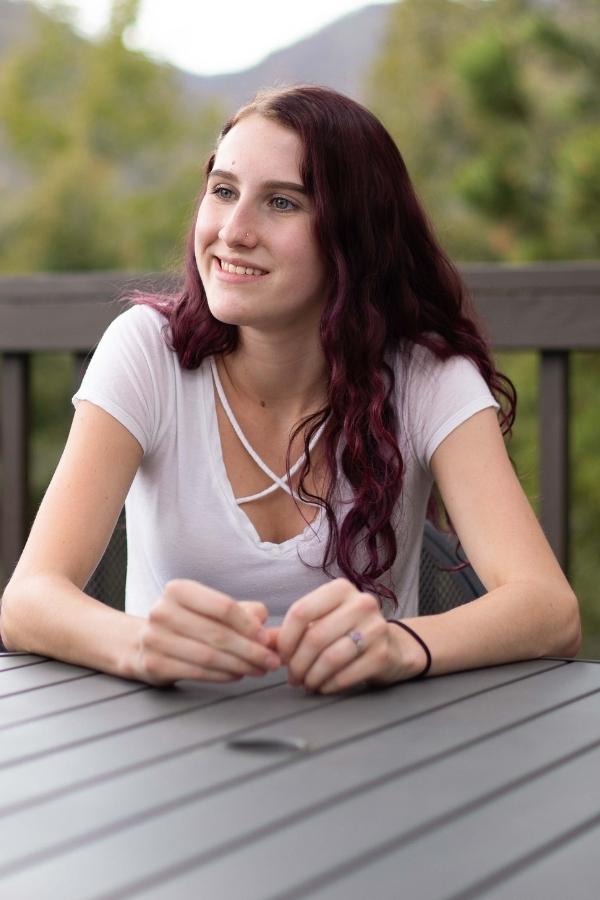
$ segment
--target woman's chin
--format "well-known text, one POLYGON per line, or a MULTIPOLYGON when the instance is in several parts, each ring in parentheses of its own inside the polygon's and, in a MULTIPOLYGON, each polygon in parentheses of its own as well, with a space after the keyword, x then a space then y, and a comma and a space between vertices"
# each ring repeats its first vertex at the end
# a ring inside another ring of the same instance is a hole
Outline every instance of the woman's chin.
POLYGON ((224 324, 235 325, 244 325, 250 317, 247 312, 242 309, 231 304, 213 303, 209 301, 208 306, 213 317, 224 324))
POLYGON ((267 326, 266 318, 258 316, 255 312, 228 304, 212 304, 208 302, 209 308, 213 317, 224 324, 239 326, 258 327, 267 326))
POLYGON ((233 326, 254 326, 258 324, 253 317, 239 313, 219 311, 212 311, 213 317, 222 323, 233 326))

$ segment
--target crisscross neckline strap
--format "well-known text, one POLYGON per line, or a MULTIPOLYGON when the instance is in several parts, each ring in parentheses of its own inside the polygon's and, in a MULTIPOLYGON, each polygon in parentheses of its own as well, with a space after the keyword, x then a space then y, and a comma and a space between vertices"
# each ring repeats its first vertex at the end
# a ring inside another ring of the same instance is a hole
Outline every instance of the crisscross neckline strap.
MULTIPOLYGON (((244 434, 231 408, 224 391, 218 372, 214 357, 210 357, 210 363, 213 379, 220 401, 234 431, 247 452, 258 466, 273 482, 269 487, 257 493, 243 497, 235 498, 235 502, 240 505, 259 499, 279 489, 283 490, 298 502, 320 508, 320 504, 304 500, 293 490, 288 483, 274 473, 261 458, 251 445, 244 434)), ((309 452, 313 450, 321 436, 327 423, 327 419, 317 430, 309 443, 309 452)), ((305 452, 290 469, 289 475, 293 476, 299 469, 305 460, 305 452)))

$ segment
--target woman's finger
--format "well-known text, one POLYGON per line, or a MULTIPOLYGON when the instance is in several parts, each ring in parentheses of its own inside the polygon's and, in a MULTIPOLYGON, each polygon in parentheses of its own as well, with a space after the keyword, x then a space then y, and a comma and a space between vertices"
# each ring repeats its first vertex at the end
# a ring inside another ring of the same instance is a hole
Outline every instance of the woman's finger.
POLYGON ((394 668, 392 643, 386 630, 384 636, 373 643, 361 654, 356 656, 346 665, 332 672, 329 676, 322 680, 320 675, 314 679, 314 687, 309 688, 323 694, 335 693, 349 689, 364 682, 382 685, 386 684, 395 679, 388 675, 394 668))
MULTIPOLYGON (((348 636, 351 631, 359 629, 364 633, 362 641, 366 641, 375 628, 380 630, 385 624, 376 600, 372 595, 359 592, 353 589, 353 593, 340 605, 328 614, 315 622, 303 635, 292 656, 288 661, 288 670, 292 683, 306 683, 306 677, 309 671, 329 648, 340 639, 356 652, 356 645, 348 636)), ((325 658, 330 659, 331 653, 325 658)))
MULTIPOLYGON (((172 602, 190 611, 215 620, 226 625, 233 630, 251 639, 255 639, 262 626, 255 615, 248 610, 247 603, 242 604, 225 594, 192 580, 178 579, 167 583, 163 595, 167 601, 172 602)), ((257 608, 263 605, 259 603, 257 608)))
POLYGON ((217 648, 203 641, 197 641, 163 629, 150 626, 143 640, 143 650, 146 654, 151 653, 161 655, 177 662, 228 675, 242 676, 247 675, 265 674, 267 667, 257 666, 242 659, 238 656, 217 648))
POLYGON ((249 640, 228 628, 209 619, 184 611, 175 617, 170 615, 170 610, 157 609, 150 612, 148 621, 150 631, 145 642, 151 646, 155 646, 167 655, 214 668, 221 668, 225 671, 248 673, 252 670, 273 671, 281 666, 281 661, 277 653, 261 643, 249 640))
POLYGON ((270 671, 277 668, 282 664, 277 654, 267 646, 268 634, 257 619, 246 610, 239 610, 242 625, 255 638, 243 636, 234 626, 240 627, 240 618, 231 611, 232 605, 237 605, 236 601, 224 602, 231 599, 223 595, 217 597, 206 595, 207 604, 202 604, 204 587, 193 582, 184 582, 184 590, 170 586, 161 599, 151 610, 149 616, 150 624, 184 638, 188 638, 234 655, 252 667, 270 671), (224 612, 226 617, 223 621, 207 616, 204 608, 211 612, 224 612), (247 617, 252 622, 249 629, 245 622, 247 617), (188 591, 187 584, 192 585, 192 590, 188 591), (187 602, 191 593, 192 603, 187 602))
POLYGON ((371 651, 368 655, 365 651, 365 655, 355 660, 313 689, 322 694, 338 693, 373 679, 381 665, 380 658, 371 651))
POLYGON ((147 653, 141 661, 140 666, 143 673, 143 679, 149 683, 158 686, 167 686, 183 679, 223 683, 236 681, 244 676, 209 669, 156 653, 147 653))
POLYGON ((321 619, 339 606, 348 595, 349 590, 355 590, 351 584, 346 579, 336 579, 321 586, 293 603, 287 612, 281 625, 278 638, 278 652, 283 662, 288 663, 293 656, 300 642, 308 630, 313 628, 317 620, 321 619))
POLYGON ((279 655, 278 652, 278 640, 280 629, 280 627, 272 627, 266 629, 267 633, 267 642, 265 646, 272 650, 279 655))
MULTIPOLYGON (((345 672, 361 680, 368 677, 373 678, 383 668, 387 668, 389 664, 390 646, 385 620, 381 617, 372 619, 349 632, 345 633, 322 652, 304 676, 303 685, 307 690, 318 691, 325 684, 345 672), (357 635, 354 639, 351 634, 357 635)), ((355 682, 350 681, 343 686, 349 687, 355 682)))
POLYGON ((269 613, 267 607, 263 603, 256 601, 237 601, 239 606, 251 615, 257 617, 262 626, 270 614, 269 613))

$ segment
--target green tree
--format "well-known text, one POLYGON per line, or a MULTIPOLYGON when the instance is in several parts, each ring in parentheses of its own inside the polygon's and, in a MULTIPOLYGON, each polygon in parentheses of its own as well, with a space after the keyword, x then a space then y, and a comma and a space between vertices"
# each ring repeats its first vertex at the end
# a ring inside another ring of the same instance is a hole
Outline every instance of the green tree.
POLYGON ((600 106, 596 101, 600 72, 600 4, 595 0, 547 3, 535 0, 405 0, 393 8, 387 40, 373 75, 372 106, 390 128, 450 250, 464 259, 528 260, 595 257, 600 254, 600 207, 597 201, 600 181, 600 106))
MULTIPOLYGON (((519 261, 598 258, 600 251, 600 11, 599 0, 403 0, 391 9, 387 38, 372 75, 370 107, 385 121, 401 150, 443 243, 457 260, 519 261)), ((600 654, 600 605, 597 601, 597 586, 600 575, 600 481, 598 468, 597 399, 600 393, 600 358, 576 353, 573 363, 572 577, 583 606, 587 653, 600 654)), ((519 414, 511 450, 525 488, 535 506, 538 499, 536 415, 537 379, 535 360, 530 354, 502 355, 500 365, 515 380, 519 393, 519 414)))
MULTIPOLYGON (((56 2, 49 13, 36 9, 32 36, 24 45, 15 46, 0 64, 0 117, 5 145, 11 151, 15 183, 3 185, 0 209, 0 272, 69 271, 109 269, 154 271, 177 267, 183 235, 190 225, 195 199, 202 181, 202 164, 212 148, 223 113, 217 106, 191 110, 184 105, 175 71, 127 48, 124 40, 138 13, 138 0, 114 0, 109 26, 100 39, 89 43, 73 31, 70 9, 56 2)), ((53 471, 64 442, 70 418, 71 366, 67 356, 41 355, 33 359, 33 476, 35 509, 53 471)))
POLYGON ((38 9, 34 34, 27 45, 16 47, 3 63, 0 73, 0 114, 8 144, 23 173, 23 184, 8 194, 0 216, 0 271, 162 268, 172 260, 201 182, 200 163, 213 145, 221 110, 206 107, 191 117, 181 102, 175 71, 125 47, 124 36, 137 17, 139 0, 115 0, 108 28, 100 39, 90 43, 74 34, 67 9, 58 4, 51 16, 38 9))

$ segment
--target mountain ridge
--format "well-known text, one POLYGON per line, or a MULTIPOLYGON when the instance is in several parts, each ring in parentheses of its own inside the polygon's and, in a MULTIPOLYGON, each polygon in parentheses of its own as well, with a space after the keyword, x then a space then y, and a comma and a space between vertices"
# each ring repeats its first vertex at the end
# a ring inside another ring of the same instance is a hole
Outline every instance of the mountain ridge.
MULTIPOLYGON (((158 66, 168 66, 179 85, 184 108, 193 112, 201 107, 216 104, 226 117, 262 88, 298 83, 325 84, 360 101, 365 99, 368 72, 377 54, 385 29, 385 23, 392 7, 388 4, 379 3, 364 7, 347 14, 287 47, 273 52, 257 64, 237 72, 205 76, 192 73, 149 57, 158 66)), ((51 13, 27 0, 0 0, 0 68, 4 59, 16 45, 28 43, 35 33, 36 21, 40 18, 52 18, 51 13)), ((9 148, 4 130, 0 121, 0 190, 17 191, 28 183, 30 177, 9 148)), ((91 40, 70 26, 74 41, 87 42, 91 40)))
MULTIPOLYGON (((236 72, 213 75, 198 75, 169 64, 176 74, 186 98, 193 102, 220 101, 229 111, 244 103, 261 87, 298 83, 312 83, 325 84, 359 100, 364 100, 366 80, 384 34, 386 20, 393 6, 381 3, 366 6, 345 15, 284 48, 272 52, 257 64, 236 72)), ((32 3, 26 1, 0 0, 0 61, 15 43, 27 40, 33 28, 34 21, 32 3)), ((37 6, 37 11, 44 16, 51 14, 37 6)), ((76 33, 82 41, 87 39, 76 33)))
POLYGON ((259 88, 296 83, 325 84, 358 100, 365 100, 366 81, 384 35, 386 22, 392 7, 388 4, 373 4, 347 14, 287 47, 274 51, 257 64, 241 71, 210 76, 202 76, 178 70, 183 76, 184 87, 197 97, 220 100, 229 107, 235 108, 247 101, 259 88))

